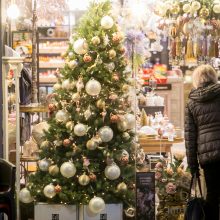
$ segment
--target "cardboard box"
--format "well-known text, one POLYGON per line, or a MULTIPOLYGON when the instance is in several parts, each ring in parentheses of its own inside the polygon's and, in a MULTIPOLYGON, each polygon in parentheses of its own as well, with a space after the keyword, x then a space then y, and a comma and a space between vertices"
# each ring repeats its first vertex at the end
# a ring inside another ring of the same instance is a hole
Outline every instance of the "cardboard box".
POLYGON ((36 205, 35 203, 34 212, 35 220, 78 220, 78 210, 76 205, 70 205, 56 204, 38 203, 36 205))
POLYGON ((106 204, 106 206, 104 210, 100 213, 96 215, 92 214, 87 205, 81 205, 79 208, 79 220, 122 220, 123 218, 123 205, 121 204, 106 204))

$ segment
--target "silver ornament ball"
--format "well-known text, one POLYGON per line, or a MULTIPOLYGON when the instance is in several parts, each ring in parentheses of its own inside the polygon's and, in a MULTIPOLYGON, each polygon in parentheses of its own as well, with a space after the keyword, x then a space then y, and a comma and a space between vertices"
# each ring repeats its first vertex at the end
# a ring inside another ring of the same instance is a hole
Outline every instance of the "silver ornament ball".
POLYGON ((44 194, 47 198, 51 198, 55 197, 56 194, 54 185, 50 184, 49 184, 45 186, 43 192, 44 194))
POLYGON ((121 173, 121 171, 119 167, 115 164, 112 164, 106 167, 104 173, 105 171, 105 175, 107 179, 111 180, 115 180, 119 178, 121 173))
POLYGON ((105 203, 103 199, 99 197, 96 197, 92 198, 89 202, 89 209, 92 213, 97 214, 101 212, 105 209, 105 203))
POLYGON ((109 126, 105 126, 101 128, 100 128, 98 132, 100 139, 101 137, 102 142, 108 142, 112 140, 113 136, 113 131, 109 126))
POLYGON ((76 172, 76 168, 74 164, 71 162, 65 162, 61 165, 60 170, 61 173, 64 177, 69 178, 70 178, 74 176, 76 172))
POLYGON ((31 203, 34 199, 31 195, 30 191, 26 188, 24 188, 20 190, 19 195, 19 200, 24 203, 31 203))

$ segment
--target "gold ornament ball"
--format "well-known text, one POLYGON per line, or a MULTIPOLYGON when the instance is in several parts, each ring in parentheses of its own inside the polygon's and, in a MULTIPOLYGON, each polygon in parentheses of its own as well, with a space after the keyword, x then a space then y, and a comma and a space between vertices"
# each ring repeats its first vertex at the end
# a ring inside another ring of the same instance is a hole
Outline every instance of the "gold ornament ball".
POLYGON ((64 52, 62 54, 61 52, 61 57, 64 58, 68 55, 66 54, 68 53, 64 52))
POLYGON ((112 59, 116 57, 116 51, 114 49, 110 49, 112 50, 109 50, 109 58, 112 59))
POLYGON ((49 167, 49 174, 53 176, 57 175, 59 172, 59 167, 57 165, 53 165, 49 167))
POLYGON ((88 140, 86 144, 87 149, 90 150, 95 150, 97 147, 97 143, 96 142, 92 140, 88 140))
POLYGON ((220 4, 215 4, 213 7, 213 11, 217 14, 219 14, 220 12, 220 4))
POLYGON ((63 146, 67 147, 68 146, 72 143, 71 142, 69 139, 65 139, 63 142, 63 146))
POLYGON ((117 189, 119 192, 123 192, 127 191, 127 185, 123 182, 122 182, 117 185, 117 189))
POLYGON ((199 13, 200 17, 203 18, 207 18, 209 15, 209 9, 204 6, 203 6, 199 13))
POLYGON ((171 6, 170 12, 173 14, 178 14, 180 11, 180 7, 178 3, 174 4, 171 6))
POLYGON ((74 93, 72 96, 72 101, 76 102, 80 100, 80 94, 78 93, 74 93))
POLYGON ((125 93, 129 91, 129 85, 125 84, 124 84, 122 88, 122 91, 125 93))
POLYGON ((55 192, 57 193, 61 192, 62 189, 60 185, 56 185, 55 188, 55 192))
POLYGON ((98 36, 94 36, 91 41, 93 45, 97 45, 100 44, 100 38, 98 36))
POLYGON ((89 184, 90 180, 89 176, 85 174, 84 174, 80 176, 79 179, 79 184, 83 186, 85 186, 89 184))
POLYGON ((70 60, 67 64, 70 69, 74 69, 77 65, 77 61, 73 60, 71 62, 70 60))
POLYGON ((48 148, 50 146, 50 142, 46 140, 47 141, 43 141, 40 146, 40 148, 44 149, 42 148, 48 148))
POLYGON ((86 54, 85 54, 83 58, 83 60, 86 64, 87 63, 92 61, 92 57, 90 55, 86 54))
POLYGON ((122 136, 125 141, 126 139, 126 141, 130 139, 130 136, 128 132, 124 132, 122 136))
POLYGON ((124 120, 122 121, 121 121, 117 123, 117 127, 119 131, 126 131, 128 126, 126 121, 124 120))
POLYGON ((105 106, 105 101, 104 101, 100 99, 96 102, 96 105, 99 109, 103 109, 105 106))
POLYGON ((187 3, 183 5, 183 10, 185 13, 189 13, 191 8, 189 3, 187 3))
POLYGON ((70 131, 72 131, 74 127, 74 122, 72 121, 68 121, 66 124, 66 128, 70 131))

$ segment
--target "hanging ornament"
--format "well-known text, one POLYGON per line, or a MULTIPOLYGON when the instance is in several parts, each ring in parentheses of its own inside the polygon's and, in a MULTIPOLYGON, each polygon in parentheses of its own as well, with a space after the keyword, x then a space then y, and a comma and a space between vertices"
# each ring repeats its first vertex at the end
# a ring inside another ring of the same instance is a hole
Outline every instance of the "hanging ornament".
POLYGON ((219 4, 215 4, 213 7, 213 11, 217 14, 219 14, 220 12, 220 2, 219 4))
POLYGON ((109 99, 113 101, 116 101, 114 100, 118 99, 118 95, 112 92, 113 93, 110 93, 109 99))
POLYGON ((173 5, 172 3, 170 10, 171 14, 174 14, 175 15, 179 13, 180 9, 180 7, 178 3, 174 3, 173 5))
POLYGON ((108 55, 109 53, 109 59, 112 59, 116 57, 116 51, 114 49, 110 49, 112 50, 109 50, 108 55))
POLYGON ((57 165, 53 165, 49 167, 49 174, 53 176, 56 176, 59 172, 59 167, 57 165))
POLYGON ((55 84, 54 84, 53 88, 55 91, 61 89, 62 88, 61 84, 57 83, 55 84))
POLYGON ((136 119, 134 115, 129 113, 127 113, 127 115, 126 113, 124 117, 127 123, 127 129, 133 129, 134 128, 136 123, 136 119))
POLYGON ((52 103, 51 102, 48 106, 49 111, 52 112, 56 110, 56 106, 52 103))
POLYGON ((56 194, 54 185, 50 184, 49 184, 45 186, 43 192, 44 194, 47 198, 51 198, 55 197, 56 194))
POLYGON ((67 130, 72 131, 74 127, 74 122, 72 121, 68 121, 66 124, 66 126, 67 130))
POLYGON ((50 147, 50 142, 46 140, 47 141, 43 141, 40 146, 41 149, 50 147))
POLYGON ((85 39, 79 39, 75 41, 73 46, 74 48, 74 50, 76 53, 81 55, 87 53, 88 49, 88 45, 85 39))
POLYGON ((122 87, 122 91, 125 93, 127 93, 129 90, 129 85, 128 84, 124 84, 122 87))
POLYGON ((71 142, 69 139, 65 139, 63 142, 63 146, 68 147, 66 146, 70 146, 71 142))
POLYGON ((67 63, 67 64, 70 69, 75 69, 78 64, 76 60, 72 60, 67 63))
POLYGON ((115 64, 112 62, 109 63, 104 65, 106 69, 110 72, 112 72, 115 68, 115 64))
POLYGON ((127 121, 123 120, 121 120, 117 122, 117 127, 119 131, 123 131, 122 132, 127 130, 128 128, 128 126, 127 121))
POLYGON ((103 111, 99 114, 102 116, 103 120, 103 123, 107 114, 107 112, 105 108, 103 108, 103 111))
POLYGON ((89 176, 91 182, 95 182, 97 179, 96 175, 94 173, 90 173, 89 176))
POLYGON ((106 166, 105 171, 104 170, 106 178, 110 180, 115 180, 119 178, 121 173, 121 171, 119 167, 114 163, 108 166, 106 166))
POLYGON ((103 109, 105 106, 105 101, 104 101, 101 99, 99 99, 96 103, 96 105, 99 109, 103 109))
POLYGON ((201 6, 200 2, 196 1, 193 1, 191 5, 191 10, 195 11, 194 12, 198 11, 201 7, 201 6))
POLYGON ((84 87, 84 84, 82 78, 83 77, 79 77, 79 78, 76 84, 77 91, 79 94, 84 87))
POLYGON ((129 160, 130 159, 126 156, 123 156, 120 161, 121 161, 121 165, 125 165, 124 166, 128 164, 129 160))
POLYGON ((69 90, 74 88, 74 83, 73 83, 68 79, 67 79, 63 81, 62 84, 62 89, 64 89, 69 90))
POLYGON ((91 41, 93 45, 97 45, 101 43, 99 42, 101 42, 99 37, 98 36, 94 36, 91 41))
POLYGON ((51 163, 50 161, 46 159, 41 159, 43 160, 39 160, 38 163, 39 169, 42 171, 48 171, 49 167, 51 163))
POLYGON ((57 122, 64 123, 66 123, 68 121, 69 117, 69 113, 67 111, 63 110, 59 110, 56 114, 55 117, 57 122))
POLYGON ((130 207, 126 210, 125 211, 125 215, 128 217, 133 218, 135 215, 135 208, 131 207, 130 207))
POLYGON ((84 113, 84 116, 87 121, 90 117, 91 117, 92 113, 90 109, 90 105, 84 113))
POLYGON ((111 114, 110 119, 111 123, 117 123, 120 119, 121 118, 117 115, 111 114))
POLYGON ((19 200, 24 203, 31 203, 34 199, 31 195, 30 191, 26 188, 23 188, 19 193, 19 200))
POLYGON ((201 18, 206 18, 209 16, 209 12, 210 13, 208 8, 205 7, 207 6, 203 6, 200 11, 199 14, 201 18))
POLYGON ((60 193, 62 190, 61 186, 59 184, 55 186, 55 191, 56 193, 60 193))
POLYGON ((89 184, 90 180, 89 176, 84 173, 84 174, 80 176, 78 180, 80 185, 85 186, 89 184))
POLYGON ((90 140, 88 140, 86 144, 87 149, 90 150, 95 150, 96 149, 98 145, 97 146, 97 142, 96 142, 92 139, 90 140))
POLYGON ((112 28, 114 24, 114 19, 113 21, 112 17, 108 16, 104 16, 101 20, 101 25, 104 29, 108 29, 112 28))
POLYGON ((74 164, 71 162, 65 162, 61 165, 60 170, 61 173, 64 177, 69 178, 70 178, 74 176, 76 172, 76 168, 74 164))
POLYGON ((112 39, 113 43, 118 44, 122 39, 122 34, 118 32, 114 33, 113 32, 112 39))
POLYGON ((103 38, 103 45, 106 46, 108 45, 110 40, 109 39, 108 35, 106 34, 103 38))
POLYGON ((130 138, 130 136, 128 132, 124 132, 122 135, 122 138, 126 141, 128 141, 130 138))
POLYGON ((98 83, 98 81, 94 79, 90 79, 86 84, 86 87, 85 87, 87 94, 92 95, 90 96, 95 96, 99 95, 99 94, 101 90, 101 85, 99 81, 98 83))
POLYGON ((97 143, 97 145, 98 145, 102 143, 102 141, 98 134, 91 139, 97 143))
POLYGON ((69 58, 73 58, 74 56, 74 54, 71 50, 68 54, 69 58))
POLYGON ((103 142, 108 142, 112 140, 113 136, 113 131, 109 126, 105 126, 101 128, 100 128, 98 132, 98 133, 100 137, 103 142))
POLYGON ((121 47, 119 50, 121 54, 124 54, 126 50, 125 47, 121 47))
POLYGON ((92 61, 92 57, 90 55, 86 54, 85 54, 83 58, 83 60, 86 64, 87 63, 92 61))
POLYGON ((119 80, 119 76, 118 73, 114 73, 112 77, 112 78, 114 81, 118 81, 119 80))
POLYGON ((87 132, 87 126, 81 123, 77 123, 79 124, 75 125, 74 130, 74 134, 80 137, 85 135, 87 132))
POLYGON ((185 13, 189 13, 191 8, 191 7, 189 3, 187 3, 183 5, 183 10, 185 13))
POLYGON ((62 141, 60 140, 56 140, 53 142, 55 146, 61 146, 62 145, 62 141))
POLYGON ((77 91, 77 93, 74 93, 72 96, 72 101, 76 102, 80 100, 80 95, 77 91))
POLYGON ((123 182, 119 183, 117 186, 117 190, 120 192, 126 192, 127 190, 127 185, 123 182))
POLYGON ((88 204, 89 209, 92 213, 97 214, 101 212, 105 209, 105 203, 103 199, 99 197, 96 197, 92 198, 89 202, 89 206, 88 204))

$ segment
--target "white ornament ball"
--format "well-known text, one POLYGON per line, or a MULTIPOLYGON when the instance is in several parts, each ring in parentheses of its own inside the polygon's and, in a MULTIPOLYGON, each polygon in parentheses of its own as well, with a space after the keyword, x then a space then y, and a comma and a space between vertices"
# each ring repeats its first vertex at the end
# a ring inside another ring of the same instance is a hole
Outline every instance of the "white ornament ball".
POLYGON ((56 114, 55 117, 57 122, 66 123, 69 119, 69 113, 63 110, 59 110, 56 114))
POLYGON ((101 41, 99 37, 98 36, 94 36, 91 41, 92 43, 92 44, 96 45, 100 44, 101 41))
POLYGON ((34 200, 32 196, 31 195, 30 191, 26 188, 23 188, 19 193, 19 200, 24 203, 30 203, 34 200))
POLYGON ((190 3, 189 5, 188 3, 183 5, 183 10, 185 13, 189 13, 191 9, 190 3))
POLYGON ((79 39, 75 41, 73 47, 74 47, 74 51, 78 54, 83 55, 81 54, 86 54, 88 50, 88 45, 85 39, 79 39))
POLYGON ((41 159, 43 160, 38 161, 38 165, 40 170, 43 171, 48 171, 49 167, 51 163, 50 161, 46 159, 41 159))
POLYGON ((117 127, 119 131, 126 131, 128 128, 127 121, 125 120, 121 120, 123 121, 119 121, 117 124, 117 127))
POLYGON ((87 94, 92 95, 90 96, 95 96, 99 95, 99 94, 101 90, 101 85, 99 81, 98 83, 98 81, 94 79, 90 79, 86 84, 86 87, 85 87, 87 94))
POLYGON ((135 127, 136 119, 134 115, 129 113, 125 115, 125 119, 127 123, 127 128, 129 129, 133 129, 135 127))
POLYGON ((112 140, 113 136, 113 131, 109 126, 105 126, 101 128, 100 128, 98 132, 100 139, 101 137, 102 142, 108 142, 112 140))
POLYGON ((74 122, 72 121, 68 121, 66 124, 66 128, 70 131, 72 131, 74 127, 74 122))
POLYGON ((57 175, 59 172, 59 167, 57 165, 53 165, 49 167, 49 174, 53 176, 57 175))
POLYGON ((67 63, 69 68, 74 69, 78 64, 76 60, 72 60, 67 63))
POLYGON ((97 214, 101 212, 105 209, 105 203, 103 199, 99 197, 95 197, 91 199, 89 203, 89 208, 92 213, 97 214))
POLYGON ((56 194, 54 185, 50 184, 45 186, 43 191, 45 196, 48 198, 53 198, 56 194))
POLYGON ((112 17, 108 16, 104 16, 101 20, 101 25, 104 29, 108 29, 112 28, 114 24, 114 19, 113 21, 112 17))
POLYGON ((74 130, 74 134, 80 137, 85 135, 87 132, 87 126, 81 123, 80 123, 76 125, 75 124, 74 130))
POLYGON ((65 162, 61 165, 60 170, 61 173, 64 177, 69 178, 70 178, 74 176, 76 172, 76 170, 75 165, 71 162, 65 162))
POLYGON ((95 150, 96 149, 98 145, 97 146, 97 142, 96 142, 92 139, 90 140, 88 140, 86 144, 87 149, 90 150, 95 150))
POLYGON ((191 7, 194 11, 196 11, 200 9, 201 7, 201 6, 200 2, 197 1, 193 1, 191 7))
POLYGON ((61 84, 57 83, 55 84, 54 84, 53 88, 54 90, 58 90, 62 88, 61 84))
POLYGON ((69 79, 67 79, 63 81, 62 84, 62 89, 70 90, 72 88, 71 83, 69 79))
POLYGON ((79 101, 80 99, 80 94, 78 93, 74 93, 72 96, 72 100, 75 102, 79 101))
POLYGON ((68 55, 71 59, 73 57, 74 53, 72 51, 68 53, 68 55))
POLYGON ((85 174, 84 174, 80 176, 78 180, 80 185, 85 186, 89 184, 90 180, 89 176, 85 174))
POLYGON ((220 13, 220 4, 217 4, 213 6, 213 11, 218 14, 220 13))
POLYGON ((112 164, 110 165, 105 168, 105 175, 107 179, 111 180, 115 180, 119 178, 121 173, 120 169, 116 164, 112 164))
POLYGON ((129 133, 125 132, 124 132, 122 136, 125 141, 126 139, 126 141, 130 139, 130 137, 129 133))

